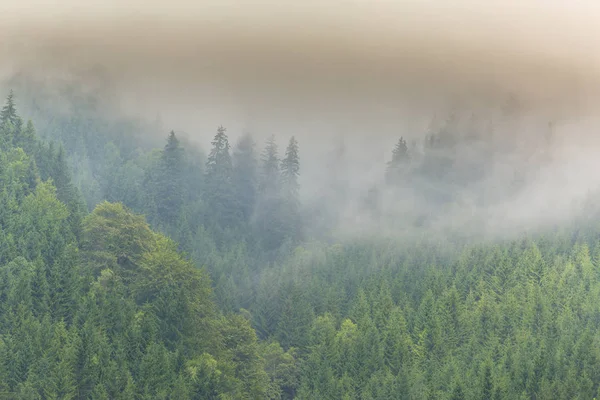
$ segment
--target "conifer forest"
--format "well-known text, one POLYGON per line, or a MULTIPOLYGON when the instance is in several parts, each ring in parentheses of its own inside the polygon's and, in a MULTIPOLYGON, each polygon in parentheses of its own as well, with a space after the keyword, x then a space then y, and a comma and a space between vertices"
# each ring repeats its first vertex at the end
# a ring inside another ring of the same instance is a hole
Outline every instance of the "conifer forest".
POLYGON ((0 0, 0 400, 600 400, 600 1, 543 0, 0 0))
MULTIPOLYGON (((248 134, 231 143, 225 126, 215 126, 212 142, 199 145, 172 131, 161 132, 154 141, 143 135, 155 127, 95 111, 98 98, 71 91, 69 111, 51 114, 35 98, 9 91, 0 114, 0 398, 15 399, 594 399, 600 388, 600 234, 598 203, 591 194, 578 217, 512 235, 482 233, 477 224, 451 234, 440 221, 481 178, 476 172, 485 170, 503 152, 472 118, 460 125, 451 116, 414 143, 400 136, 390 143, 380 183, 364 190, 355 210, 387 233, 409 228, 411 235, 369 233, 338 236, 334 208, 323 218, 315 204, 303 202, 301 178, 308 155, 295 137, 268 136, 261 144, 248 134), (427 204, 428 213, 400 213, 384 204, 410 195, 427 204), (478 157, 462 158, 460 148, 478 142, 478 157)), ((516 191, 531 178, 514 173, 503 191, 516 191)), ((539 138, 539 149, 552 141, 546 134, 539 138)), ((519 115, 506 111, 505 121, 517 121, 519 115)), ((513 143, 503 143, 506 153, 515 154, 513 143)))

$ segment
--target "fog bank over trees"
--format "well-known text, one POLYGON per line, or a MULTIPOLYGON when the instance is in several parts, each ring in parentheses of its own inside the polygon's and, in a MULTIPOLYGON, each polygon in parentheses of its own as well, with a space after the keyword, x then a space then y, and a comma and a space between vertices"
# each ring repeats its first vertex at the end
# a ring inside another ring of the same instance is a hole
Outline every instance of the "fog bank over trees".
POLYGON ((571 5, 553 0, 499 1, 338 1, 128 0, 53 1, 26 0, 0 3, 0 159, 0 398, 102 400, 183 399, 588 399, 600 397, 600 227, 599 88, 600 54, 596 45, 600 7, 590 0, 571 5))

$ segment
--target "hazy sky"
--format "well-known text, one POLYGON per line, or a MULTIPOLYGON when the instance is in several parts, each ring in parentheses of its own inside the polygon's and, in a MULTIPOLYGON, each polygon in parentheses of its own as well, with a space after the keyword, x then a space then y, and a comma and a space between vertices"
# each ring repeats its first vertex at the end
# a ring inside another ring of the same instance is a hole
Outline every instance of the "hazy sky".
POLYGON ((536 107, 558 116, 595 108, 600 66, 600 3, 592 0, 571 1, 547 0, 301 0, 236 1, 232 0, 0 0, 0 74, 28 69, 46 75, 103 65, 123 108, 153 118, 159 111, 168 128, 211 134, 219 123, 229 127, 232 135, 246 130, 265 135, 276 133, 304 135, 332 134, 364 138, 424 131, 434 111, 463 100, 475 106, 493 104, 511 91, 535 100, 536 107))
MULTIPOLYGON (((185 130, 206 147, 219 124, 228 127, 232 140, 246 130, 261 138, 276 133, 283 148, 288 137, 295 134, 300 140, 303 171, 319 194, 329 183, 322 173, 324 154, 333 152, 333 143, 344 137, 353 180, 361 188, 380 178, 391 148, 399 136, 420 137, 436 112, 466 104, 471 111, 499 106, 512 91, 525 99, 527 115, 544 125, 551 118, 568 146, 561 149, 556 162, 539 173, 537 183, 495 212, 499 219, 518 202, 520 212, 511 213, 516 218, 540 218, 566 211, 574 198, 600 183, 600 178, 580 173, 598 169, 596 122, 591 120, 599 110, 600 52, 600 3, 593 0, 570 1, 548 0, 297 0, 241 1, 227 0, 0 0, 0 73, 7 74, 23 71, 43 77, 66 76, 70 73, 85 74, 86 69, 101 66, 109 79, 87 81, 115 95, 114 105, 127 112, 154 118, 159 112, 167 129, 185 130), (561 210, 543 209, 549 197, 562 203, 561 210)), ((526 131, 507 131, 506 134, 522 134, 526 131)))
POLYGON ((192 124, 188 107, 193 103, 198 107, 196 113, 212 113, 225 124, 235 115, 235 125, 259 124, 271 108, 292 118, 311 118, 343 119, 356 108, 363 110, 364 123, 385 119, 407 104, 416 107, 448 94, 476 97, 478 92, 523 91, 545 100, 564 96, 566 88, 572 96, 589 95, 591 82, 596 82, 600 65, 599 37, 600 5, 593 1, 523 0, 452 1, 434 0, 305 0, 301 1, 163 0, 0 0, 0 35, 4 49, 0 55, 4 61, 8 52, 16 66, 34 65, 47 71, 101 63, 120 80, 122 94, 130 95, 129 102, 147 110, 159 107, 154 101, 168 99, 180 115, 170 118, 187 126, 192 124))

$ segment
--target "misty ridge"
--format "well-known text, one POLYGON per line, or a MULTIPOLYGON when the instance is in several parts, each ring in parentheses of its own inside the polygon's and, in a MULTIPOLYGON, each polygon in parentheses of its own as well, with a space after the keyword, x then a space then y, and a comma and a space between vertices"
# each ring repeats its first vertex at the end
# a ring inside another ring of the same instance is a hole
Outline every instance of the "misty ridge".
MULTIPOLYGON (((300 149, 300 193, 305 233, 315 239, 372 236, 403 238, 429 236, 471 240, 509 238, 538 231, 572 221, 587 212, 600 184, 592 171, 599 167, 593 149, 597 141, 592 133, 597 125, 579 116, 554 119, 552 114, 530 107, 515 94, 507 94, 488 99, 448 102, 446 107, 421 111, 413 120, 400 110, 398 119, 388 121, 385 135, 350 128, 348 123, 332 121, 320 131, 297 135, 300 149)), ((160 119, 149 119, 117 109, 110 100, 120 95, 105 89, 115 87, 100 68, 78 78, 37 80, 26 74, 16 75, 4 86, 17 88, 19 105, 27 115, 32 115, 42 136, 52 136, 52 121, 58 115, 67 118, 78 109, 113 126, 115 141, 130 141, 128 146, 149 149, 162 146, 165 134, 170 130, 160 119)), ((232 156, 245 136, 252 137, 255 147, 254 161, 259 165, 266 142, 272 137, 277 147, 277 157, 283 158, 286 143, 296 130, 283 124, 276 130, 253 132, 243 128, 236 131, 228 130, 232 156)), ((174 132, 188 144, 187 151, 197 165, 204 165, 210 146, 211 131, 197 132, 193 128, 174 132)), ((202 175, 190 178, 202 181, 202 175)))
POLYGON ((232 149, 243 134, 252 134, 257 144, 257 159, 267 139, 274 134, 281 154, 291 135, 298 139, 301 153, 301 197, 309 230, 314 233, 326 231, 401 235, 418 230, 449 233, 459 231, 474 237, 504 235, 551 226, 577 216, 590 193, 595 192, 600 182, 589 172, 598 167, 592 149, 599 144, 595 138, 596 58, 581 38, 593 34, 593 17, 599 11, 589 3, 571 11, 531 1, 529 14, 513 4, 490 3, 489 10, 464 2, 465 7, 436 13, 409 1, 402 9, 387 3, 378 11, 359 2, 343 5, 333 2, 316 9, 312 3, 302 7, 289 2, 278 6, 266 3, 252 9, 245 20, 225 6, 221 9, 209 2, 188 14, 166 13, 159 18, 151 6, 128 21, 126 9, 92 17, 95 5, 78 15, 64 14, 19 27, 7 24, 10 40, 6 41, 3 52, 14 54, 5 71, 14 87, 26 112, 32 101, 41 102, 39 90, 20 91, 14 82, 40 81, 46 86, 47 102, 37 108, 68 113, 74 99, 57 102, 57 91, 91 91, 90 105, 100 117, 111 121, 128 115, 148 126, 134 133, 157 146, 170 129, 192 141, 205 156, 217 125, 226 127, 232 149), (407 142, 408 154, 394 183, 386 182, 386 169, 399 138, 407 142), (327 26, 334 21, 341 23, 335 30, 327 26), (563 27, 561 39, 552 33, 563 27), (219 23, 227 16, 228 25, 219 23))
POLYGON ((217 126, 225 126, 233 152, 240 138, 250 133, 256 142, 257 160, 268 138, 275 135, 281 158, 289 137, 297 137, 300 148, 300 195, 309 236, 329 232, 335 235, 369 234, 403 236, 426 232, 454 236, 457 232, 473 238, 509 236, 548 227, 576 218, 600 183, 591 171, 598 168, 593 149, 599 145, 595 138, 596 60, 575 34, 583 34, 596 10, 565 12, 561 21, 555 8, 538 9, 530 14, 510 14, 515 4, 496 9, 499 14, 494 22, 484 9, 475 8, 463 15, 449 9, 440 14, 436 30, 428 31, 433 17, 420 6, 406 4, 403 27, 383 24, 377 28, 360 2, 341 11, 331 4, 309 17, 300 6, 298 18, 276 18, 286 8, 271 8, 272 16, 259 6, 247 21, 231 14, 229 27, 219 25, 212 9, 196 26, 181 16, 140 17, 138 29, 116 14, 109 34, 106 16, 93 19, 66 17, 70 24, 56 25, 49 19, 34 29, 9 27, 14 34, 5 49, 14 54, 4 89, 14 88, 24 113, 33 117, 44 137, 44 122, 54 111, 66 116, 83 100, 96 117, 112 122, 121 121, 147 148, 160 147, 170 129, 194 145, 202 165, 217 126), (401 138, 407 142, 407 154, 392 181, 385 177, 394 148, 401 138), (550 47, 548 38, 525 29, 538 29, 548 36, 561 24, 580 27, 550 47), (345 21, 337 31, 326 28, 327 16, 345 21), (141 41, 139 31, 146 29, 148 41, 141 41), (452 17, 463 18, 464 26, 457 26, 452 17), (524 33, 521 41, 509 29, 524 33), (36 108, 47 114, 38 118, 36 108))

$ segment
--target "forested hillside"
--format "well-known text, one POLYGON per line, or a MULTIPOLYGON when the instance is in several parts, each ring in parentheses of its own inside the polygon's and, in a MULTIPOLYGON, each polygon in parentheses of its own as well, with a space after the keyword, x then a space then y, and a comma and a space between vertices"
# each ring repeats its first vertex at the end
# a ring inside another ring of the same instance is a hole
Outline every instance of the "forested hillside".
MULTIPOLYGON (((226 128, 216 128, 213 141, 200 150, 174 132, 165 131, 161 148, 143 134, 147 126, 101 113, 94 105, 98 99, 72 95, 66 111, 47 111, 48 104, 32 95, 19 103, 19 94, 10 92, 0 116, 0 399, 593 399, 600 389, 600 236, 597 207, 592 199, 576 218, 508 236, 484 237, 460 227, 452 234, 437 228, 466 192, 479 195, 491 159, 514 151, 514 142, 499 150, 481 131, 461 130, 450 119, 415 146, 398 137, 390 146, 390 159, 382 184, 366 189, 359 208, 372 225, 398 230, 399 235, 336 236, 337 220, 333 216, 315 228, 319 210, 304 206, 299 180, 305 155, 295 137, 274 137, 258 145, 250 135, 230 144, 226 128), (408 194, 428 206, 410 214, 385 205, 395 198, 403 202, 408 194), (478 157, 464 158, 460 145, 467 142, 481 145, 478 157), (23 120, 18 103, 31 112, 32 122, 23 120)), ((513 174, 504 189, 516 191, 531 177, 513 174)), ((472 201, 487 205, 484 194, 472 201)))

